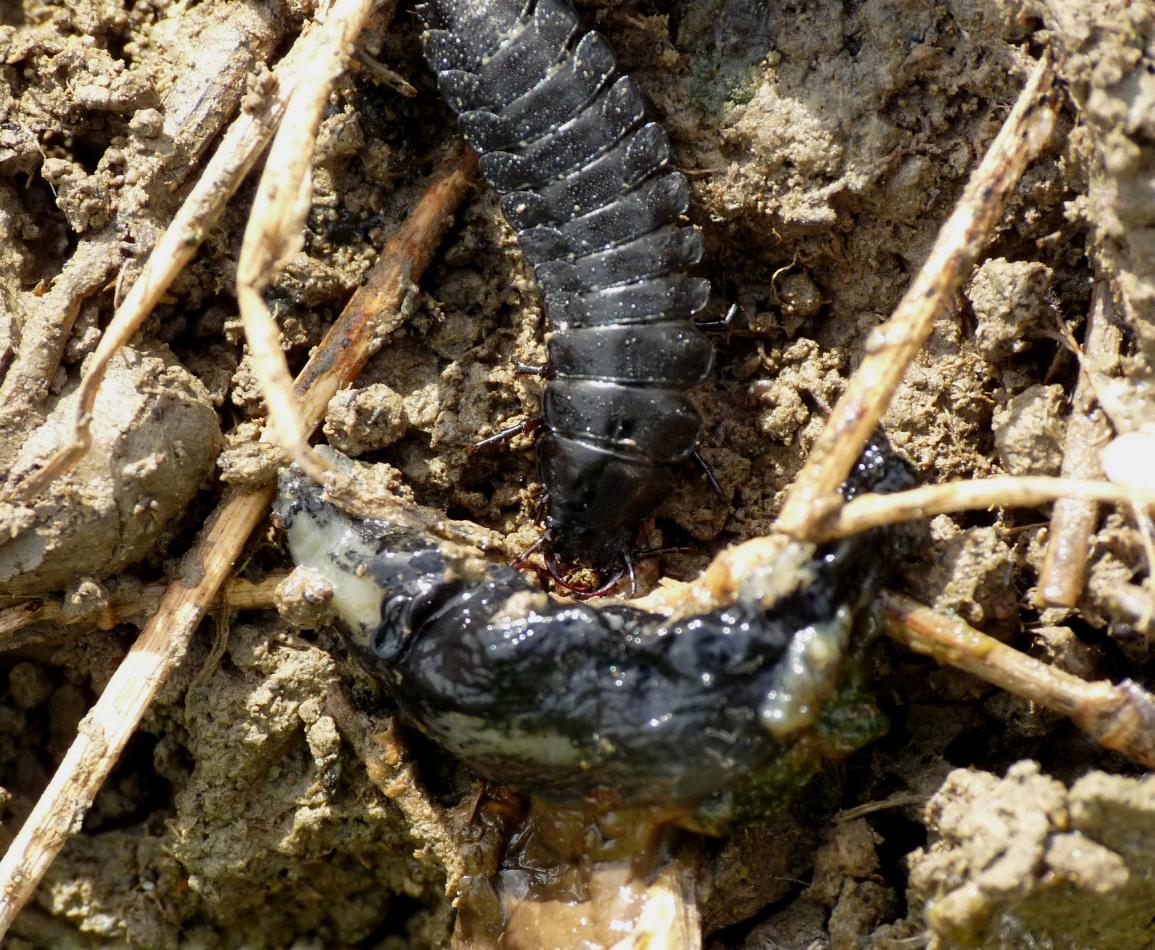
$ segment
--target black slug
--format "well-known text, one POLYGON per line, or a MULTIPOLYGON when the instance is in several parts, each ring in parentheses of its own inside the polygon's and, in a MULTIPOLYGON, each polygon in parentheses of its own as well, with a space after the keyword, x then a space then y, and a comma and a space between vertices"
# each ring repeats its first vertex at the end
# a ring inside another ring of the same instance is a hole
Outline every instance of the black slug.
MULTIPOLYGON (((908 529, 881 529, 824 547, 787 543, 772 572, 746 582, 736 603, 698 615, 671 619, 627 606, 600 606, 562 602, 541 592, 508 567, 465 568, 450 544, 396 521, 350 519, 324 500, 321 489, 291 471, 283 476, 276 510, 295 562, 321 572, 334 590, 333 605, 354 655, 381 683, 406 718, 485 778, 558 801, 578 801, 593 795, 632 805, 702 806, 771 765, 815 723, 825 701, 835 692, 857 619, 893 558, 885 556, 908 529)), ((914 482, 908 467, 874 444, 861 458, 843 493, 899 490, 914 482)))
POLYGON ((549 571, 560 581, 556 561, 587 564, 604 573, 631 569, 630 542, 639 522, 652 514, 668 493, 677 467, 697 454, 703 419, 684 391, 706 379, 712 367, 714 349, 692 320, 709 299, 708 281, 687 274, 703 255, 700 230, 680 223, 690 196, 685 176, 666 169, 670 147, 663 129, 645 119, 642 97, 629 77, 616 74, 613 54, 601 35, 581 30, 575 11, 561 0, 432 0, 417 8, 426 25, 425 54, 469 144, 480 153, 482 174, 502 195, 501 206, 536 274, 549 326, 543 408, 544 433, 538 447, 539 474, 546 494, 545 541, 549 571))

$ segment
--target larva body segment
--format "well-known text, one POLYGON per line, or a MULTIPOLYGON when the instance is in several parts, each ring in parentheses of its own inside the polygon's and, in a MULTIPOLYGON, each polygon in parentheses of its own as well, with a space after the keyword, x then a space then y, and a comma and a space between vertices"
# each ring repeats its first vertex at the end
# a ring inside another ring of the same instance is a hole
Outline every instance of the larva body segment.
POLYGON ((432 0, 417 8, 426 25, 425 54, 469 144, 480 153, 482 174, 503 195, 501 204, 540 285, 550 332, 546 342, 552 374, 544 386, 544 434, 539 445, 539 471, 547 496, 547 540, 554 555, 605 570, 628 561, 630 540, 638 522, 652 513, 669 490, 673 469, 697 451, 703 420, 682 391, 703 381, 711 369, 714 349, 691 320, 708 302, 709 283, 686 273, 702 258, 701 232, 680 222, 690 196, 685 176, 666 170, 670 145, 660 126, 645 120, 643 100, 631 79, 616 73, 613 53, 598 33, 581 31, 575 11, 563 0, 432 0))
POLYGON ((688 380, 704 381, 712 366, 711 353, 700 346, 700 332, 690 321, 676 321, 663 325, 617 325, 574 328, 563 334, 553 334, 550 351, 554 371, 567 378, 603 380, 625 383, 654 383, 682 385, 688 380))

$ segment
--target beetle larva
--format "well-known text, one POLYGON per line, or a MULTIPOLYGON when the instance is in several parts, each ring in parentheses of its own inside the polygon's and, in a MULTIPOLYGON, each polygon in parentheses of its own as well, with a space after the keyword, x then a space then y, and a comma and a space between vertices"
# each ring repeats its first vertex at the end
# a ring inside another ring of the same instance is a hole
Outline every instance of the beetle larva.
POLYGON ((560 581, 555 559, 589 564, 602 571, 630 569, 630 541, 639 522, 653 513, 669 491, 676 467, 697 453, 703 419, 684 391, 705 379, 713 363, 713 347, 692 321, 709 297, 708 281, 686 274, 703 254, 700 230, 678 223, 688 206, 689 188, 684 175, 666 169, 670 145, 661 127, 645 119, 642 99, 631 78, 616 74, 614 56, 600 34, 581 31, 575 11, 562 0, 432 0, 417 9, 427 25, 425 53, 470 145, 480 153, 482 174, 502 195, 501 205, 540 284, 550 331, 547 341, 549 368, 543 403, 544 434, 538 446, 539 472, 546 494, 546 554, 551 573, 560 581))

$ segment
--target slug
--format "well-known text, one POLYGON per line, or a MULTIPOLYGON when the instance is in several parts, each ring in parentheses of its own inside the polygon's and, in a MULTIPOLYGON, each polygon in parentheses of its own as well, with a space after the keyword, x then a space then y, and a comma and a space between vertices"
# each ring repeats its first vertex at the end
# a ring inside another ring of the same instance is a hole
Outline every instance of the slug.
MULTIPOLYGON (((351 652, 378 681, 410 722, 486 779, 562 803, 596 797, 637 805, 707 806, 775 761, 812 727, 837 686, 852 639, 894 553, 909 543, 909 528, 880 529, 821 547, 794 542, 785 545, 770 579, 744 587, 736 603, 696 615, 670 618, 626 605, 574 604, 545 594, 507 566, 470 566, 455 547, 406 521, 351 519, 324 499, 323 490, 291 470, 283 474, 275 510, 295 562, 320 572, 333 589, 332 604, 351 652)), ((848 498, 867 491, 895 491, 914 483, 910 469, 877 442, 867 448, 843 490, 848 498)))

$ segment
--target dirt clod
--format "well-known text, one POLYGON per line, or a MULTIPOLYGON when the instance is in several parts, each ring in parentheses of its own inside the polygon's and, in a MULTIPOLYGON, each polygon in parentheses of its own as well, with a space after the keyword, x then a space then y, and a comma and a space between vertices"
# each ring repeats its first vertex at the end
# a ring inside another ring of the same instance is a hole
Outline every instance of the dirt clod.
MULTIPOLYGON (((91 451, 33 507, 6 505, 1 515, 9 528, 0 549, 0 580, 10 592, 41 593, 70 586, 77 577, 111 575, 147 556, 171 519, 182 513, 209 473, 220 445, 219 421, 203 387, 167 354, 148 355, 128 348, 113 360, 94 410, 91 451)), ((73 392, 57 400, 43 423, 26 434, 9 472, 9 486, 41 465, 70 439, 77 397, 73 392)))
POLYGON ((1153 781, 1091 772, 1068 787, 1042 774, 1036 763, 1022 762, 1012 767, 1004 779, 972 770, 955 771, 926 809, 933 836, 932 844, 911 856, 911 897, 916 901, 913 917, 922 917, 930 931, 930 948, 979 947, 1004 948, 1021 947, 1025 940, 1044 941, 1057 948, 1122 948, 1144 946, 1149 938, 1150 907, 1154 900, 1150 850, 1135 851, 1155 827, 1153 781))
POLYGON ((1012 475, 1058 475, 1062 463, 1064 431, 1061 422, 1064 405, 1063 387, 1056 385, 1034 385, 1013 397, 1004 408, 995 412, 993 423, 996 446, 1003 469, 1012 475))

